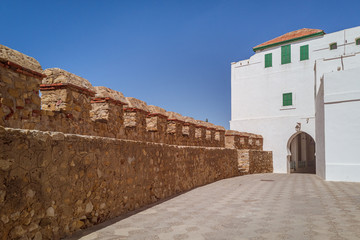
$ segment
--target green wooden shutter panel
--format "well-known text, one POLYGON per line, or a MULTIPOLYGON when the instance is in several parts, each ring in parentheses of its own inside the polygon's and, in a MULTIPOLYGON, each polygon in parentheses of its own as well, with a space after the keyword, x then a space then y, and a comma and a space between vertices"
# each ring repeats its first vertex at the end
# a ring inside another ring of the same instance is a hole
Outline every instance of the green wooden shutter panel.
POLYGON ((359 38, 357 39, 356 40, 356 45, 360 45, 360 38, 359 38))
POLYGON ((283 106, 291 106, 292 104, 292 93, 284 93, 283 96, 283 106))
POLYGON ((307 45, 303 45, 305 46, 301 46, 300 49, 300 61, 307 60, 309 59, 309 46, 307 45))
POLYGON ((265 54, 265 68, 272 67, 272 53, 268 53, 270 54, 265 54))
POLYGON ((285 45, 287 46, 282 46, 281 49, 281 64, 284 64, 291 63, 291 50, 290 45, 285 45))

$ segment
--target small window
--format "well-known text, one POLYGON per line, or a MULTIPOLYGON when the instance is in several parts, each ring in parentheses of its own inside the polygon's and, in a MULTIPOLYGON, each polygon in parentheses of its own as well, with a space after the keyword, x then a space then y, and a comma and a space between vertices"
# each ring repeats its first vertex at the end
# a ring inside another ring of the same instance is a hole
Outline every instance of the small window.
POLYGON ((272 67, 272 53, 268 53, 270 54, 265 54, 265 68, 272 67))
POLYGON ((358 38, 355 40, 356 44, 356 45, 360 45, 360 38, 358 38))
POLYGON ((309 59, 309 45, 303 45, 305 46, 301 46, 300 49, 300 61, 307 60, 309 59))
POLYGON ((282 46, 281 49, 281 64, 286 64, 291 63, 291 50, 290 45, 285 45, 287 46, 282 46))
POLYGON ((337 43, 331 43, 330 46, 330 50, 333 50, 337 49, 337 43))
POLYGON ((283 106, 291 106, 293 105, 292 100, 292 93, 284 93, 283 96, 283 106))

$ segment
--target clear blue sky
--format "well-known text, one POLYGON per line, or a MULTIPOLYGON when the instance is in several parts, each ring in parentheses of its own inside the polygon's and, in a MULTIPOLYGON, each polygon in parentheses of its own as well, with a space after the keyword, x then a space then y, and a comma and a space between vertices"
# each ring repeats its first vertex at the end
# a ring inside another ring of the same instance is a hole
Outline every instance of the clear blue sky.
POLYGON ((46 1, 26 0, 10 0, 1 2, 0 9, 1 31, 1 44, 20 51, 37 59, 44 69, 55 67, 64 69, 87 79, 95 86, 105 86, 121 92, 126 96, 138 98, 150 105, 156 105, 166 109, 201 120, 208 118, 210 122, 229 128, 230 115, 230 63, 249 58, 253 53, 251 47, 288 32, 302 28, 313 28, 322 29, 328 33, 360 25, 359 9, 360 1, 307 0, 297 1, 263 1, 249 0, 245 1, 219 0, 138 1, 134 0, 71 0, 46 1))

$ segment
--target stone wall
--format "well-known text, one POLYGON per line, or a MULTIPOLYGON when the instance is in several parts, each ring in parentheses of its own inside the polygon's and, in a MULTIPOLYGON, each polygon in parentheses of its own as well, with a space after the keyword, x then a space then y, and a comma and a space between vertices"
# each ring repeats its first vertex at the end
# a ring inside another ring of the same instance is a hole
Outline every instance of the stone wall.
POLYGON ((123 96, 120 92, 104 87, 94 87, 85 79, 58 68, 47 69, 43 72, 39 63, 34 59, 4 46, 0 45, 0 239, 58 239, 75 231, 104 221, 165 198, 220 179, 237 176, 243 173, 242 166, 248 166, 246 173, 268 172, 272 163, 271 154, 262 151, 262 136, 254 134, 226 130, 222 127, 188 117, 150 105, 138 99, 123 96), (243 155, 240 151, 248 151, 247 158, 243 155))
POLYGON ((238 150, 238 164, 239 174, 242 175, 250 174, 263 173, 272 173, 273 171, 272 151, 253 150, 249 149, 241 149, 243 150, 238 150))
POLYGON ((2 149, 0 153, 0 177, 1 181, 0 190, 0 236, 16 239, 25 236, 29 239, 35 238, 54 239, 65 236, 78 229, 87 227, 173 195, 193 188, 225 178, 237 176, 237 151, 233 149, 189 146, 179 146, 147 142, 142 142, 109 138, 84 136, 51 132, 5 128, 0 126, 0 145, 2 149))

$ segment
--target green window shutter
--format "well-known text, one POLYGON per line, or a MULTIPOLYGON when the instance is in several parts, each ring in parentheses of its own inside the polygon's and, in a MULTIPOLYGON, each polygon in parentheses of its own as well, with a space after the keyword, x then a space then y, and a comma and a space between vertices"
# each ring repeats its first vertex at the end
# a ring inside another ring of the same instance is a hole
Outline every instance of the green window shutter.
POLYGON ((359 38, 357 39, 356 40, 356 45, 360 45, 360 38, 359 38))
POLYGON ((265 68, 272 67, 272 53, 268 53, 270 54, 265 54, 265 68))
POLYGON ((291 45, 285 45, 287 46, 282 46, 281 49, 281 64, 284 64, 291 63, 291 45))
POLYGON ((284 93, 283 96, 283 106, 290 106, 294 105, 292 103, 292 93, 284 93))
POLYGON ((334 43, 330 44, 330 50, 334 50, 337 49, 337 43, 334 43))
POLYGON ((309 45, 303 45, 305 46, 301 46, 300 49, 300 61, 307 60, 309 59, 309 45))

